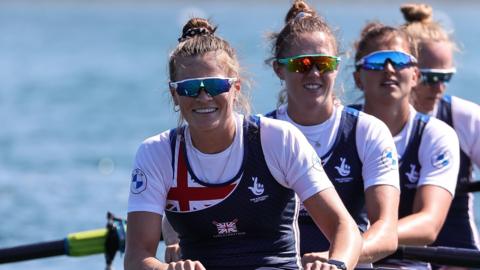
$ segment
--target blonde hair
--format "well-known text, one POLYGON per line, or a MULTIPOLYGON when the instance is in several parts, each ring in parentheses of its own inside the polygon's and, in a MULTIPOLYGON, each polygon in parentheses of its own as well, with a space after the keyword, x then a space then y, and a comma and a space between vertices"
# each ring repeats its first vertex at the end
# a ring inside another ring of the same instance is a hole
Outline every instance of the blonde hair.
MULTIPOLYGON (((187 22, 183 28, 181 37, 178 39, 179 43, 170 55, 169 60, 169 75, 170 81, 176 81, 177 72, 177 62, 178 58, 203 55, 210 52, 217 52, 222 61, 221 62, 222 67, 227 73, 229 77, 235 77, 242 81, 241 70, 235 51, 228 42, 215 34, 217 27, 212 25, 207 19, 199 18, 192 18, 187 22)), ((248 94, 243 90, 239 91, 234 101, 234 110, 242 113, 246 115, 250 114, 251 109, 248 94)), ((180 115, 179 124, 183 123, 183 119, 180 115)))
POLYGON ((423 43, 432 42, 444 42, 449 43, 453 51, 458 51, 458 47, 451 36, 447 33, 440 24, 432 19, 433 15, 433 11, 431 6, 426 4, 403 4, 400 8, 406 22, 406 23, 401 26, 412 38, 415 43, 418 50, 421 50, 423 43))

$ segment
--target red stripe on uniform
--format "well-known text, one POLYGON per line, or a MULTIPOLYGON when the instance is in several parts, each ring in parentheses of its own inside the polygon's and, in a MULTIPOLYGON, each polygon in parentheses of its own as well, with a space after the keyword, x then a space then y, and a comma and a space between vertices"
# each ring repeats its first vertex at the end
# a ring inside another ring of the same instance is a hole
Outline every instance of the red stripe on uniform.
POLYGON ((227 186, 211 187, 188 187, 188 174, 186 164, 186 160, 184 156, 184 149, 183 151, 184 144, 180 143, 178 158, 177 171, 177 187, 172 187, 169 191, 167 197, 168 200, 175 200, 179 202, 180 211, 190 211, 189 202, 192 201, 199 201, 208 200, 223 199, 235 188, 236 184, 232 184, 227 186))

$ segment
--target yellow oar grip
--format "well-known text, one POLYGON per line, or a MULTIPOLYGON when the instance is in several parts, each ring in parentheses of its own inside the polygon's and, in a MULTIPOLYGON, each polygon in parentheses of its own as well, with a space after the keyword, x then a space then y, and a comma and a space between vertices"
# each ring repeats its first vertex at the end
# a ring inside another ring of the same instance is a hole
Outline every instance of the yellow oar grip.
POLYGON ((105 243, 108 230, 105 228, 102 229, 99 229, 80 232, 70 234, 67 236, 68 254, 70 256, 84 256, 93 254, 104 253, 105 251, 105 243))

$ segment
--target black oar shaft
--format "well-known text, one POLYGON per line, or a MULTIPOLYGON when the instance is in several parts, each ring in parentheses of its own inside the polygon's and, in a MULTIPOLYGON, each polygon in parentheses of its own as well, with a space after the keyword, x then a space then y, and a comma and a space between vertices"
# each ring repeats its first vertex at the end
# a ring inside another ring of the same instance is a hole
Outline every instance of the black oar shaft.
POLYGON ((396 257, 402 259, 408 259, 424 261, 436 264, 456 266, 465 267, 480 267, 480 252, 476 250, 466 249, 461 248, 439 247, 426 247, 404 246, 400 246, 396 253, 396 257))
POLYGON ((0 264, 5 263, 21 261, 39 258, 52 257, 50 256, 66 255, 65 246, 65 240, 59 240, 57 241, 44 242, 40 243, 0 249, 0 264))
POLYGON ((480 181, 476 180, 477 181, 467 183, 459 184, 458 189, 458 191, 463 192, 476 192, 480 191, 480 181))

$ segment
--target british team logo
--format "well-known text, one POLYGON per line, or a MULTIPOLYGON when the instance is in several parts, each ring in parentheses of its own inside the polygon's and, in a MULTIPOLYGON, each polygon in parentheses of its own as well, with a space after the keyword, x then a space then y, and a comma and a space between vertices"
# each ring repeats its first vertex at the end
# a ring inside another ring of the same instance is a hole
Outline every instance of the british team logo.
POLYGON ((246 234, 243 232, 239 232, 237 225, 238 220, 237 218, 231 221, 223 222, 212 221, 212 224, 216 226, 217 231, 217 235, 214 235, 215 238, 221 237, 225 237, 242 235, 246 234))
POLYGON ((437 168, 440 169, 448 166, 451 162, 452 155, 451 154, 448 150, 444 150, 446 151, 442 151, 432 156, 431 161, 432 165, 437 168))
POLYGON ((138 168, 134 170, 133 169, 131 182, 130 189, 131 193, 136 194, 138 194, 146 190, 147 184, 147 178, 144 172, 138 168))

